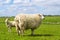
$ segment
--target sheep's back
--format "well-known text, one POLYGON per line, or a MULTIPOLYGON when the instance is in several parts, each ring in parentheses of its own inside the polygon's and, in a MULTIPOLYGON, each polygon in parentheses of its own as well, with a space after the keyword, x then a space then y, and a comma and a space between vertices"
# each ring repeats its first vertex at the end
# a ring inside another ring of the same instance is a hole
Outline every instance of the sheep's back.
POLYGON ((20 14, 15 17, 17 18, 16 21, 18 18, 19 23, 23 23, 25 28, 27 29, 31 28, 35 28, 39 27, 39 26, 41 22, 40 16, 37 15, 39 14, 20 14))

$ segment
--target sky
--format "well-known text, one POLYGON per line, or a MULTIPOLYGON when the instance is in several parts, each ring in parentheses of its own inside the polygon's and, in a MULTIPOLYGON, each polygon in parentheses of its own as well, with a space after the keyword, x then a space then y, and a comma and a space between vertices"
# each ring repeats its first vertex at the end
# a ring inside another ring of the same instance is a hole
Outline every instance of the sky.
POLYGON ((46 15, 60 15, 60 0, 0 0, 0 16, 14 16, 21 13, 25 13, 29 14, 40 13, 46 15))

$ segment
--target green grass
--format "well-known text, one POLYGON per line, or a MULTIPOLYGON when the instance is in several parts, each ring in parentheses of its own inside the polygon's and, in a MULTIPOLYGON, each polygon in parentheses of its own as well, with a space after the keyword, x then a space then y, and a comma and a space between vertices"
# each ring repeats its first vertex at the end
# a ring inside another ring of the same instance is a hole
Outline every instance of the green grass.
POLYGON ((46 16, 44 22, 60 22, 60 16, 46 16))
MULTIPOLYGON (((34 31, 35 35, 33 36, 29 35, 31 34, 31 31, 29 30, 25 30, 25 35, 23 36, 18 36, 16 32, 15 28, 12 28, 12 32, 10 33, 6 30, 8 30, 6 26, 5 25, 4 20, 7 18, 1 17, 0 20, 0 40, 60 40, 60 24, 44 24, 42 23, 39 28, 38 28, 34 31)), ((52 17, 48 16, 47 18, 47 15, 43 21, 44 22, 60 22, 60 16, 50 16, 52 17)), ((13 20, 13 17, 11 17, 10 20, 13 20)))

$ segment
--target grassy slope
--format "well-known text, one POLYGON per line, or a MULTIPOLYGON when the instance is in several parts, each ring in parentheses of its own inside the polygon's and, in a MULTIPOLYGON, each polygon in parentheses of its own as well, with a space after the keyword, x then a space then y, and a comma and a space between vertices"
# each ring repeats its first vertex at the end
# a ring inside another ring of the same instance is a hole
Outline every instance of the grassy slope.
MULTIPOLYGON (((30 30, 26 30, 25 33, 25 35, 23 36, 18 36, 16 32, 15 28, 12 28, 12 32, 10 33, 8 32, 4 22, 5 18, 0 18, 0 23, 1 21, 0 26, 0 40, 60 40, 60 25, 58 24, 43 24, 37 29, 36 29, 34 33, 36 34, 33 36, 30 35, 31 31, 30 30)), ((42 21, 45 22, 60 22, 60 17, 58 16, 56 17, 44 17, 46 18, 42 21)), ((13 18, 10 18, 10 20, 13 20, 13 18)))

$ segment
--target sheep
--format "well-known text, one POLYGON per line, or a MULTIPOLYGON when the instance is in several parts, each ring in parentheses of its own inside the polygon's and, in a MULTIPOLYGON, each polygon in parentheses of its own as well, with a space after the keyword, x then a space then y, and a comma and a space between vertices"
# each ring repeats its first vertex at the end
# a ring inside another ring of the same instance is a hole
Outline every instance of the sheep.
POLYGON ((15 21, 9 21, 8 17, 7 19, 6 17, 5 23, 8 29, 8 32, 11 32, 11 28, 14 27, 15 27, 15 21))
POLYGON ((34 30, 38 28, 39 27, 41 23, 44 18, 45 17, 41 14, 20 14, 16 15, 14 20, 16 23, 16 29, 18 33, 19 36, 21 31, 22 36, 24 32, 24 30, 31 29, 31 35, 35 34, 34 33, 34 30), (17 26, 18 25, 20 26, 17 26))

